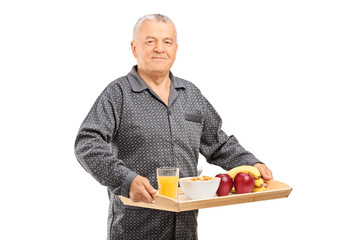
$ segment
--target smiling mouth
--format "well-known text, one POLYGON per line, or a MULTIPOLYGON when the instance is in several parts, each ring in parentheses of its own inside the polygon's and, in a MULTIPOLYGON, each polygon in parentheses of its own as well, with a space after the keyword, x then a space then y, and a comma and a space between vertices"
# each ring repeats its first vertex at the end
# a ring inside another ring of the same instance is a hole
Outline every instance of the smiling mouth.
POLYGON ((159 60, 167 60, 167 58, 165 57, 152 57, 152 59, 159 60))

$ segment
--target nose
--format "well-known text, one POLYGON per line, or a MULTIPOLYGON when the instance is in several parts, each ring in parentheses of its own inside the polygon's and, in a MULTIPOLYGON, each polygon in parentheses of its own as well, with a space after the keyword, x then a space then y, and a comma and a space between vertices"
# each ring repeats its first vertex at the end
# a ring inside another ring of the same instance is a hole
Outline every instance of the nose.
POLYGON ((155 47, 154 51, 159 52, 159 53, 164 52, 164 48, 162 42, 157 42, 155 46, 155 47))

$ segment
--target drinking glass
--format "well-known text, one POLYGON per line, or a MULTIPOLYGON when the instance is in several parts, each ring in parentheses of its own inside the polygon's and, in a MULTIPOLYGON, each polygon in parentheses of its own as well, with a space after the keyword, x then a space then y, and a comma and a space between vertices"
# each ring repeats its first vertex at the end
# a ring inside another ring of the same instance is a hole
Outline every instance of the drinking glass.
POLYGON ((178 185, 179 175, 179 168, 173 167, 164 167, 162 168, 157 168, 157 178, 159 190, 159 194, 162 195, 166 196, 175 200, 177 200, 178 185))

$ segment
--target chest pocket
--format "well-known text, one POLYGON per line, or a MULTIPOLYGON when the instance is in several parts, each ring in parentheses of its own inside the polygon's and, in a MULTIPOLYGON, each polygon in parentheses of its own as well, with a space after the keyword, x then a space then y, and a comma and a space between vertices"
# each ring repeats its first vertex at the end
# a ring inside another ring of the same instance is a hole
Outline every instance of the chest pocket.
POLYGON ((203 116, 201 114, 195 113, 185 113, 185 120, 199 123, 202 123, 203 119, 203 116))
POLYGON ((191 145, 194 151, 196 157, 197 156, 199 151, 201 138, 203 125, 204 117, 202 114, 198 113, 185 113, 186 130, 187 132, 188 140, 190 140, 190 147, 191 145))

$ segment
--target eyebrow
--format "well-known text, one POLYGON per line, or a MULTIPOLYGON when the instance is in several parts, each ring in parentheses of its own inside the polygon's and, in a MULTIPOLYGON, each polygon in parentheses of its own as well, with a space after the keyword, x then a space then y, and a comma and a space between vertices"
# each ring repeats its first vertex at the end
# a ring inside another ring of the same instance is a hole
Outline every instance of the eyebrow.
MULTIPOLYGON (((147 36, 145 39, 145 40, 148 39, 158 39, 155 37, 151 36, 147 36)), ((167 37, 162 40, 169 40, 174 41, 174 39, 170 37, 167 37)))

